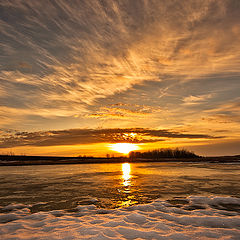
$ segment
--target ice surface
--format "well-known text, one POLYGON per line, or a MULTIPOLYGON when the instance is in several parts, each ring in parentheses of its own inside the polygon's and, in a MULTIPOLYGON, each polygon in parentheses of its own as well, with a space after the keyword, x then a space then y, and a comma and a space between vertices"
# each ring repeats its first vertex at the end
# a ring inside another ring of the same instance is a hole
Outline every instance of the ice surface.
POLYGON ((79 206, 72 212, 67 212, 63 210, 57 210, 46 212, 31 213, 28 206, 13 204, 2 209, 0 216, 0 239, 52 239, 92 239, 96 240, 117 239, 155 239, 159 240, 164 239, 184 240, 193 239, 240 239, 240 199, 231 197, 202 197, 192 196, 182 201, 176 200, 175 203, 169 201, 157 200, 151 203, 142 205, 137 205, 126 208, 111 210, 99 209, 92 205, 79 206))

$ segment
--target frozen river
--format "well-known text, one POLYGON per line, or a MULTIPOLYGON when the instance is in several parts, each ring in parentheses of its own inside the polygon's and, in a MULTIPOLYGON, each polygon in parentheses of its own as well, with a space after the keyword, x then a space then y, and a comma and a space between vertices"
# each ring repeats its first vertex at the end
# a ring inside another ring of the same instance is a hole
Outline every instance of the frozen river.
POLYGON ((240 239, 240 165, 236 164, 194 163, 126 163, 124 164, 98 164, 64 165, 20 166, 0 167, 0 239, 6 239, 240 239))
POLYGON ((92 203, 99 207, 106 208, 113 208, 151 202, 152 200, 160 198, 165 200, 170 199, 183 198, 187 196, 194 195, 208 196, 211 195, 240 197, 240 165, 236 164, 223 164, 205 163, 201 164, 191 163, 132 163, 130 164, 93 164, 71 165, 52 165, 30 166, 22 166, 0 167, 0 206, 5 206, 13 203, 32 204, 30 205, 39 204, 32 207, 32 211, 63 209, 71 209, 79 205, 91 204, 92 203))

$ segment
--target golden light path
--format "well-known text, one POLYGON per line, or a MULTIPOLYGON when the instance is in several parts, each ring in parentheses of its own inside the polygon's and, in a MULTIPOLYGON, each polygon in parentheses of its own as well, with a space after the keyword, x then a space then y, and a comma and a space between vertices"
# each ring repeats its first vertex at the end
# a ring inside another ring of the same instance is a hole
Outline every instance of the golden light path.
POLYGON ((115 151, 120 153, 127 154, 132 151, 140 149, 139 148, 139 146, 135 144, 129 143, 117 143, 115 144, 111 144, 110 146, 111 150, 115 151))
POLYGON ((128 181, 131 177, 130 173, 131 171, 130 164, 128 163, 123 163, 122 166, 122 171, 123 175, 122 176, 124 180, 124 181, 128 181))
POLYGON ((131 203, 135 203, 132 200, 133 197, 134 199, 134 195, 132 195, 131 190, 131 178, 132 176, 130 175, 131 171, 131 165, 128 163, 123 163, 122 166, 122 177, 123 181, 122 184, 124 187, 123 193, 128 194, 127 199, 126 198, 123 202, 122 200, 121 206, 129 206, 133 204, 131 203))

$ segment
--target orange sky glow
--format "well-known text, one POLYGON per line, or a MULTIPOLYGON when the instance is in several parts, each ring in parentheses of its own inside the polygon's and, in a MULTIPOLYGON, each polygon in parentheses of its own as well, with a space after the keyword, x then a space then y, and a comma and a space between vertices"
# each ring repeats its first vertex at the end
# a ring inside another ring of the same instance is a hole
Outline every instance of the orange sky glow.
POLYGON ((198 154, 206 156, 239 154, 240 138, 240 9, 238 1, 160 1, 103 1, 93 0, 94 4, 90 4, 85 1, 70 2, 62 0, 54 2, 49 2, 47 8, 44 1, 1 1, 0 6, 2 10, 0 17, 1 41, 0 76, 0 154, 14 154, 64 156, 90 155, 88 156, 125 155, 132 150, 141 151, 158 148, 185 148, 198 154))

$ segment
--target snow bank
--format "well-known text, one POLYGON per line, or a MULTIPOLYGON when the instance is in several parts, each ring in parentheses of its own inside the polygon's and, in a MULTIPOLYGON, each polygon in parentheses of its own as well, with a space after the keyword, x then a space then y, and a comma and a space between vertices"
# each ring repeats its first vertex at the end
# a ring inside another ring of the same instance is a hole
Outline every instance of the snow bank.
POLYGON ((99 209, 92 205, 78 206, 74 211, 68 212, 62 210, 58 210, 46 212, 30 213, 29 206, 17 205, 11 205, 1 209, 0 220, 0 239, 52 239, 92 239, 96 240, 119 239, 175 239, 179 240, 200 239, 240 239, 240 199, 229 197, 192 197, 185 199, 176 199, 172 201, 167 201, 157 200, 149 204, 137 205, 131 207, 113 210, 99 209))

